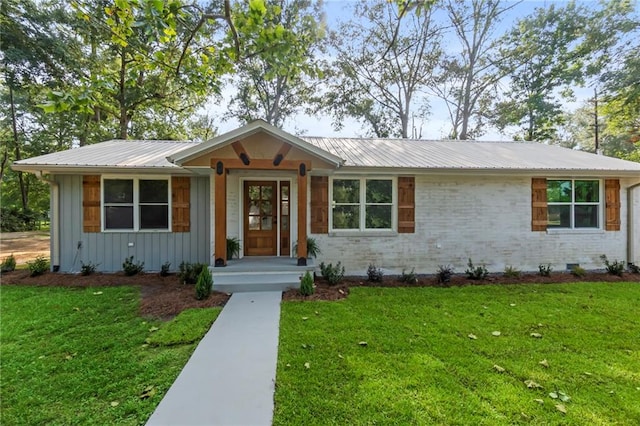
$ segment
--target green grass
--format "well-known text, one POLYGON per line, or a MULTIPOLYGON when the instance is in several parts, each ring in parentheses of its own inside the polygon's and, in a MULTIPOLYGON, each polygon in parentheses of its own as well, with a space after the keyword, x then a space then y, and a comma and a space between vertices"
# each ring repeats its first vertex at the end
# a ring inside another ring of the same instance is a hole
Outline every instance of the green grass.
MULTIPOLYGON (((86 288, 82 289, 14 286, 3 286, 0 290, 0 331, 1 353, 0 424, 101 424, 143 424, 151 414, 188 359, 195 347, 195 343, 179 345, 152 347, 145 340, 167 329, 177 329, 174 322, 163 323, 138 317, 139 289, 131 287, 86 288)), ((203 334, 218 313, 209 310, 190 323, 203 334)))
POLYGON ((640 286, 636 283, 573 283, 552 285, 474 286, 451 288, 352 288, 348 299, 338 302, 285 302, 282 308, 274 425, 448 424, 499 425, 515 424, 640 425, 640 286), (572 399, 564 403, 567 413, 563 414, 555 407, 560 401, 549 396, 554 390, 566 393, 572 399), (544 388, 529 389, 525 382, 531 379, 544 388), (540 333, 541 338, 531 337, 531 333, 540 333), (494 365, 504 368, 504 372, 498 372, 494 365), (497 338, 491 334, 495 331, 502 333, 497 338), (548 368, 539 363, 547 359, 548 368))
POLYGON ((188 309, 182 312, 169 323, 161 328, 147 339, 148 343, 155 346, 168 346, 195 343, 199 341, 209 329, 221 311, 223 309, 217 308, 198 308, 188 309))

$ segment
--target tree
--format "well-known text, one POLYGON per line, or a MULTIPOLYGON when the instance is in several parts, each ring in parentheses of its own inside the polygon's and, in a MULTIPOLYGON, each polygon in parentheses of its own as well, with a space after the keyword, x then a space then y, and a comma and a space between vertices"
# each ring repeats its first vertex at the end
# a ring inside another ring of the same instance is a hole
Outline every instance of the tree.
POLYGON ((617 43, 621 35, 631 30, 633 26, 629 18, 634 6, 627 2, 608 2, 600 10, 593 10, 586 6, 571 2, 564 7, 552 5, 545 9, 537 8, 532 15, 519 21, 516 26, 502 41, 505 45, 504 53, 509 59, 502 67, 510 72, 509 87, 505 94, 506 99, 497 105, 494 123, 503 130, 510 125, 521 126, 516 136, 525 140, 549 140, 555 137, 558 125, 562 124, 563 116, 562 99, 572 99, 574 85, 584 85, 586 79, 598 72, 610 60, 610 51, 617 43))
MULTIPOLYGON (((344 117, 355 117, 372 133, 379 137, 398 136, 405 138, 410 137, 410 127, 414 118, 423 119, 427 116, 428 105, 425 95, 426 89, 434 84, 434 76, 442 53, 440 45, 441 29, 432 21, 432 10, 428 8, 416 14, 400 13, 396 5, 381 1, 358 4, 354 10, 357 20, 342 24, 339 29, 331 34, 331 44, 337 53, 337 58, 328 76, 329 87, 324 100, 324 106, 334 116, 334 125, 339 128, 344 117)), ((412 136, 418 136, 415 127, 412 136)))
POLYGON ((225 116, 239 118, 244 124, 260 117, 274 126, 280 127, 286 118, 297 112, 308 102, 315 91, 316 79, 320 74, 316 56, 321 49, 324 36, 324 28, 321 15, 321 3, 310 0, 275 0, 267 4, 266 20, 274 27, 280 26, 289 30, 282 35, 285 46, 276 56, 269 50, 258 52, 239 61, 236 66, 236 73, 234 77, 236 89, 230 103, 230 109, 225 116))

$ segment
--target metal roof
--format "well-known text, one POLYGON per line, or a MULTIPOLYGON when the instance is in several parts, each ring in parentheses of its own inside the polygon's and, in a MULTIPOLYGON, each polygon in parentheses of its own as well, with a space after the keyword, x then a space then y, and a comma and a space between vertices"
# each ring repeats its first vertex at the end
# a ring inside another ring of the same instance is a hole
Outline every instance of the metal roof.
POLYGON ((150 140, 112 140, 90 145, 13 162, 13 167, 18 170, 45 170, 98 168, 103 169, 129 169, 136 168, 161 170, 165 169, 180 170, 180 167, 169 162, 166 157, 180 151, 199 144, 194 142, 150 140))
POLYGON ((576 171, 612 171, 637 172, 640 176, 640 163, 632 162, 604 156, 536 142, 498 142, 438 140, 439 141, 405 139, 349 138, 300 137, 306 141, 324 150, 331 152, 345 160, 343 167, 426 169, 437 170, 499 170, 528 171, 543 170, 576 171))

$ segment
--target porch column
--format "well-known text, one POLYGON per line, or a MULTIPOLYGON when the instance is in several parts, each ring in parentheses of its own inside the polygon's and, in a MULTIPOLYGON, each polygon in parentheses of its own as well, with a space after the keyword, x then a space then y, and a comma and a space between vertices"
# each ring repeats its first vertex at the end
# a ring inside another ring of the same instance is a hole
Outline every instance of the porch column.
POLYGON ((219 267, 226 266, 227 261, 226 254, 226 241, 227 231, 226 227, 227 223, 226 216, 226 170, 222 161, 218 161, 213 165, 214 171, 215 205, 214 219, 215 229, 215 243, 214 250, 215 260, 214 266, 219 267))
POLYGON ((297 181, 298 185, 298 215, 297 219, 298 223, 298 239, 297 246, 298 266, 306 266, 307 242, 307 179, 308 165, 305 163, 300 163, 298 170, 298 177, 297 181))

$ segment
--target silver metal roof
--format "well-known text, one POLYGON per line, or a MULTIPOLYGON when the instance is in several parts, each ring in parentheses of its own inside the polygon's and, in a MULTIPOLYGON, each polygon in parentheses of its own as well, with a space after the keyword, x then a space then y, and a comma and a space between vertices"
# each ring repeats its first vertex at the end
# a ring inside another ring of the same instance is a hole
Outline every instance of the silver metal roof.
POLYGON ((13 163, 13 167, 18 170, 46 170, 95 168, 122 169, 140 168, 145 169, 181 169, 180 167, 169 162, 166 157, 170 155, 198 144, 194 142, 149 140, 112 140, 104 142, 22 160, 13 163))
POLYGON ((300 137, 306 141, 324 150, 331 152, 345 160, 344 167, 389 168, 448 170, 501 170, 526 171, 530 170, 609 171, 636 172, 640 175, 640 163, 632 162, 551 145, 534 142, 490 142, 468 141, 437 141, 404 139, 300 137))

